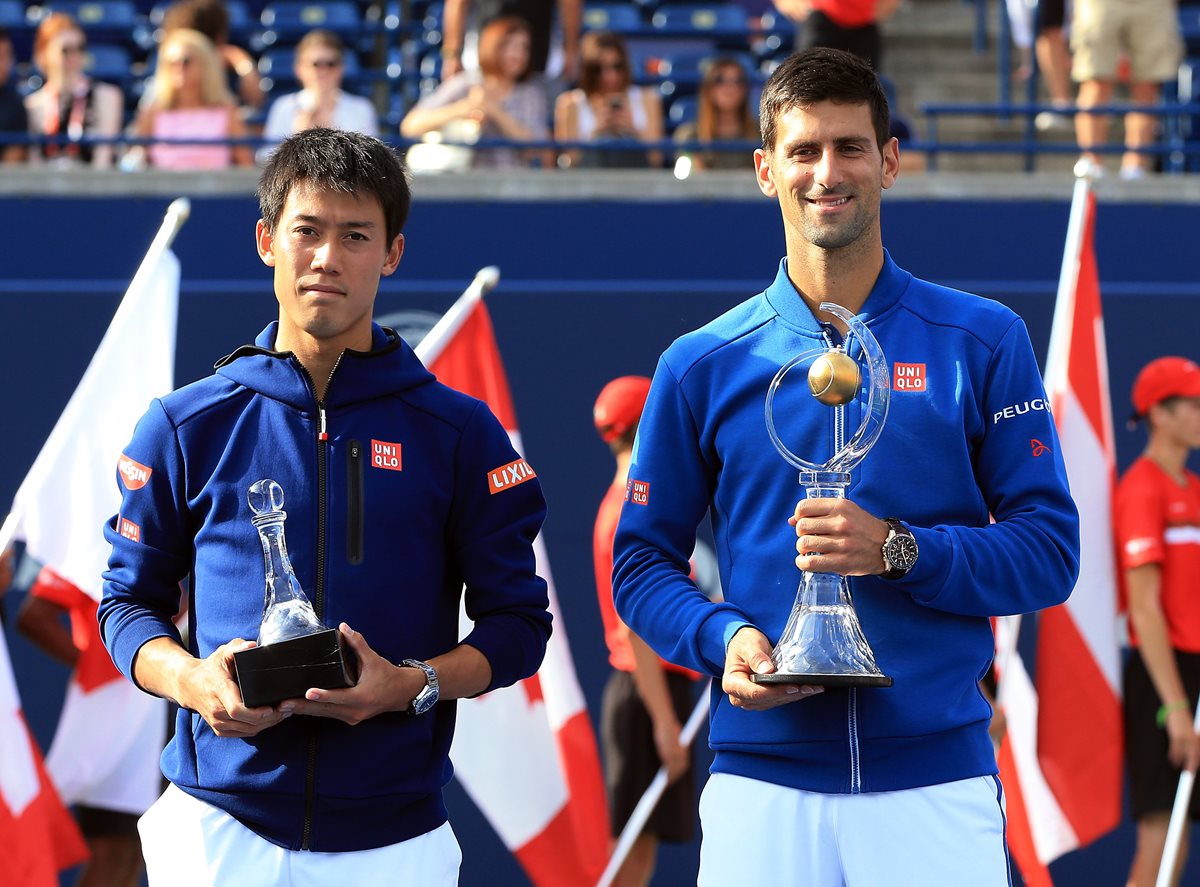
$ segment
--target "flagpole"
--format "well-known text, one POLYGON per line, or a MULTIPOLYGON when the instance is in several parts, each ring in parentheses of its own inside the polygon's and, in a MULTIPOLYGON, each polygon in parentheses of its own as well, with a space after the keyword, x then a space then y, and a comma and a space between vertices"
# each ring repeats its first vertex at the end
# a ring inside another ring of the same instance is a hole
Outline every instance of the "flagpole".
POLYGON ((497 285, 500 279, 500 269, 496 266, 485 266, 478 271, 471 283, 463 293, 422 339, 414 350, 417 356, 424 365, 428 366, 437 358, 464 323, 472 308, 497 285))
MULTIPOLYGON (((1171 814, 1162 858, 1155 883, 1155 887, 1170 887, 1176 865, 1184 831, 1188 826, 1188 811, 1196 774, 1194 769, 1186 769, 1181 773, 1171 814)), ((1193 731, 1200 732, 1200 698, 1197 699, 1193 731)))
MULTIPOLYGON (((643 829, 653 810, 667 787, 668 774, 665 764, 659 770, 631 814, 619 838, 609 862, 596 887, 610 887, 617 873, 643 829)), ((681 745, 689 749, 706 715, 709 707, 709 695, 707 691, 701 694, 679 737, 681 745)))
MULTIPOLYGON (((168 207, 162 223, 130 285, 129 290, 142 283, 154 270, 161 255, 170 248, 179 231, 190 215, 190 200, 184 196, 174 200, 168 207)), ((9 512, 0 528, 0 554, 7 551, 19 532, 21 517, 15 512, 9 512)))

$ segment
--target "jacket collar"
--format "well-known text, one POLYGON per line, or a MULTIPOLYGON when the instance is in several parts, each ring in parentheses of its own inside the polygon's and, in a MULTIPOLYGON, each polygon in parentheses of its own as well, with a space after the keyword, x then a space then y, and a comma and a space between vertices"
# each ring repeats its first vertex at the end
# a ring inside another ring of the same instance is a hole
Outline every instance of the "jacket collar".
MULTIPOLYGON (((789 326, 804 334, 816 337, 821 334, 821 326, 788 277, 786 256, 780 262, 776 278, 763 294, 766 300, 777 315, 789 326)), ((885 249, 883 266, 869 295, 858 315, 868 326, 881 317, 897 304, 911 281, 912 275, 897 266, 885 249)), ((824 299, 837 302, 836 294, 827 294, 824 299)))

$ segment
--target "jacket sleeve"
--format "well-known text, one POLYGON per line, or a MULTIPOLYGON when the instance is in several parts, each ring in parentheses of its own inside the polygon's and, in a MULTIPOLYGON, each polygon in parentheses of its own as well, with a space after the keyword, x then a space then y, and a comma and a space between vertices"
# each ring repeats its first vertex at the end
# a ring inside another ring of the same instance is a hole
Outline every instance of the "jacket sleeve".
POLYGON ((98 612, 101 636, 117 668, 132 681, 136 654, 144 643, 163 635, 180 641, 180 636, 172 621, 180 606, 180 583, 189 573, 192 554, 192 533, 188 524, 183 461, 175 429, 159 400, 155 400, 138 424, 117 473, 117 484, 122 496, 120 511, 104 527, 105 538, 112 546, 98 612))
POLYGON ((974 451, 976 481, 994 522, 984 527, 951 526, 911 527, 919 547, 918 561, 910 573, 896 583, 922 605, 957 614, 976 616, 996 616, 1031 612, 1062 603, 1072 592, 1079 570, 1079 517, 1069 489, 1062 449, 1024 323, 1016 318, 993 353, 979 399, 983 429, 974 451))
POLYGON ((666 660, 715 676, 723 673, 726 644, 736 629, 751 622, 732 603, 712 603, 691 581, 689 560, 695 545, 697 528, 705 516, 716 485, 717 470, 701 450, 697 422, 677 379, 664 357, 658 365, 637 434, 622 513, 614 544, 613 590, 617 611, 626 624, 666 660))
POLYGON ((512 684, 535 673, 543 660, 551 629, 547 583, 538 575, 534 544, 545 517, 546 507, 539 481, 524 459, 515 451, 503 427, 486 406, 480 402, 467 423, 456 456, 456 493, 450 519, 451 547, 455 565, 465 584, 465 611, 474 624, 471 633, 461 642, 481 651, 493 670, 489 690, 512 684))

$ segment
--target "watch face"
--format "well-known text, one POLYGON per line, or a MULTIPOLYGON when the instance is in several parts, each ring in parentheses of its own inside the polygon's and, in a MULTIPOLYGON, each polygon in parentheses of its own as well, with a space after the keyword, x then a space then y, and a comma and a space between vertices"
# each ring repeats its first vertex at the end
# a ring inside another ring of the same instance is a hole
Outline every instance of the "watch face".
POLYGON ((892 568, 906 570, 912 567, 917 557, 917 548, 915 540, 909 535, 896 533, 886 544, 886 553, 887 559, 892 568))
POLYGON ((435 705, 438 700, 438 692, 429 687, 425 687, 417 696, 413 702, 413 710, 415 714, 422 714, 426 712, 435 705))

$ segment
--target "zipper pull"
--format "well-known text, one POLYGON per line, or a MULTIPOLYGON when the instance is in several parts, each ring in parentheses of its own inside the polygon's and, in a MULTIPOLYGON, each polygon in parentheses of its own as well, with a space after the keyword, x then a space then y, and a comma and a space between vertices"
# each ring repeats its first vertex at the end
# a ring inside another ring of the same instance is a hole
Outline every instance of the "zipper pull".
POLYGON ((329 438, 327 430, 326 412, 323 405, 318 405, 318 415, 319 419, 318 426, 318 440, 327 442, 329 438))

